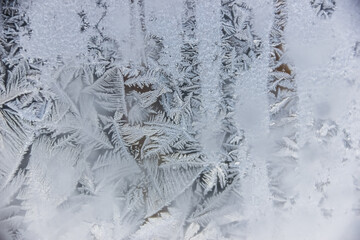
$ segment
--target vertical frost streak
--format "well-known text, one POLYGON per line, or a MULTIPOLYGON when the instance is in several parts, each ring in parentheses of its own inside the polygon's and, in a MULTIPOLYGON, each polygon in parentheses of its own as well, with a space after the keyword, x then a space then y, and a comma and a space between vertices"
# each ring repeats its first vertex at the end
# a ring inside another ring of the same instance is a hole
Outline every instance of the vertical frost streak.
POLYGON ((183 43, 181 49, 181 55, 182 57, 179 70, 183 73, 183 78, 180 87, 182 90, 183 97, 191 95, 190 96, 191 105, 193 110, 193 115, 195 119, 199 117, 201 103, 200 96, 200 80, 198 66, 199 68, 198 54, 198 40, 196 36, 197 27, 196 12, 196 5, 195 0, 185 0, 185 9, 183 18, 182 23, 182 37, 183 43))
POLYGON ((234 118, 234 114, 236 105, 236 100, 235 85, 242 71, 247 70, 250 66, 253 58, 258 57, 260 53, 260 46, 261 42, 252 31, 251 18, 251 9, 244 3, 239 4, 235 1, 221 0, 221 13, 222 17, 221 22, 221 54, 220 83, 221 98, 220 112, 222 119, 222 129, 224 132, 222 147, 224 151, 228 153, 225 162, 231 162, 238 161, 238 150, 240 143, 244 141, 244 136, 243 132, 237 129, 234 118))
POLYGON ((293 189, 291 182, 298 157, 297 152, 297 106, 298 102, 297 91, 294 75, 288 62, 285 57, 285 46, 284 31, 287 21, 286 0, 274 0, 274 4, 275 12, 273 25, 270 34, 270 61, 269 65, 270 69, 268 81, 268 94, 270 107, 269 111, 270 117, 270 132, 275 151, 274 155, 270 157, 268 164, 268 172, 270 180, 270 190, 273 196, 274 205, 283 206, 289 201, 293 201, 291 192, 293 189))

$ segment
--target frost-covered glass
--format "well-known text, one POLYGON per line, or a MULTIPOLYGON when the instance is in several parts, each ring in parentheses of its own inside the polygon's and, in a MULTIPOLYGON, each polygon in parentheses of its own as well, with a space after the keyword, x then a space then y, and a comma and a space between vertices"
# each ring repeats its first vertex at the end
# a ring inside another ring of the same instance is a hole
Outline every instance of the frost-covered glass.
POLYGON ((69 240, 170 239, 327 240, 360 240, 360 0, 60 0, 0 0, 0 240, 69 240))

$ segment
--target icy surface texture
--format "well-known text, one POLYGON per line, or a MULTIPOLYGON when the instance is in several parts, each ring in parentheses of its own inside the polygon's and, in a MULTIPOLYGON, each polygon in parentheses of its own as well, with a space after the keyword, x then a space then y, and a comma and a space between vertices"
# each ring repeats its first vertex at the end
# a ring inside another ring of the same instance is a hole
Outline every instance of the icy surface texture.
POLYGON ((297 240, 356 240, 360 238, 360 84, 360 1, 356 0, 135 0, 0 0, 0 240, 35 240, 202 239, 297 240))

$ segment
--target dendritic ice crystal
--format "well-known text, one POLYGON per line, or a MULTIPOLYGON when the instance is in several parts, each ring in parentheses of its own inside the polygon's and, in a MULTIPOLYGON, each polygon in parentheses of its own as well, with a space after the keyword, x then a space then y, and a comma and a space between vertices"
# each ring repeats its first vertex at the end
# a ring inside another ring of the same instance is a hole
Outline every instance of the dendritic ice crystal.
POLYGON ((360 0, 48 0, 0 0, 0 240, 150 240, 169 239, 206 240, 211 239, 250 240, 360 240, 360 0))

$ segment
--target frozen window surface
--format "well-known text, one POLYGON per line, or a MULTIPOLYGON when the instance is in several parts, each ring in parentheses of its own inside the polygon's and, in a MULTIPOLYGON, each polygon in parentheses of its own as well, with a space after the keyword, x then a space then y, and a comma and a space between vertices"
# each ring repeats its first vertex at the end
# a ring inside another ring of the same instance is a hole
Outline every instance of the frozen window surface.
POLYGON ((304 1, 282 0, 67 0, 1 0, 0 5, 0 55, 0 240, 35 240, 188 239, 310 240, 314 239, 355 240, 360 238, 360 84, 360 2, 356 0, 308 0, 304 1))

